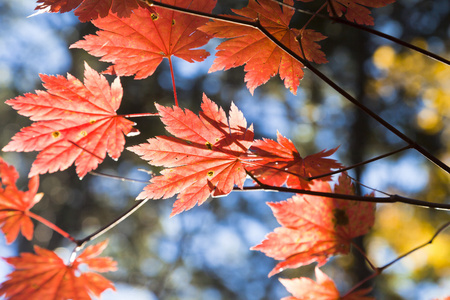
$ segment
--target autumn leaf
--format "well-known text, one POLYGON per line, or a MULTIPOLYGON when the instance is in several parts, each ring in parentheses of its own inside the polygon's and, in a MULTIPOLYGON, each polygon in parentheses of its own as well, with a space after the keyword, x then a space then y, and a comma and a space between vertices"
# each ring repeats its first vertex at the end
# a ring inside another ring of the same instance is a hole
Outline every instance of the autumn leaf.
POLYGON ((340 17, 345 14, 346 19, 352 22, 364 25, 374 25, 374 18, 370 15, 370 11, 367 7, 377 8, 385 6, 392 3, 397 0, 332 0, 328 2, 328 11, 331 16, 334 16, 334 12, 340 17), (330 3, 334 7, 332 8, 330 7, 330 3))
POLYGON ((39 174, 50 173, 65 169, 75 162, 77 174, 81 178, 94 169, 103 161, 107 152, 114 159, 118 159, 124 147, 125 141, 124 135, 136 134, 138 131, 132 127, 134 123, 116 114, 121 102, 123 93, 119 78, 115 79, 110 87, 106 78, 95 71, 85 64, 85 80, 84 84, 70 74, 65 78, 61 76, 40 75, 47 91, 38 91, 34 94, 29 93, 7 101, 19 114, 29 117, 33 121, 38 121, 23 129, 13 137, 9 144, 4 147, 2 151, 40 151, 32 166, 29 177, 39 174))
MULTIPOLYGON (((375 203, 352 201, 307 195, 301 195, 297 194, 286 201, 275 203, 268 203, 272 210, 277 220, 282 226, 269 233, 263 242, 251 249, 262 251, 268 256, 281 261, 270 273, 269 277, 287 268, 294 268, 314 262, 318 262, 319 266, 324 264, 329 256, 349 253, 351 240, 356 237, 366 234, 373 225, 375 203)), ((342 194, 352 194, 353 190, 350 179, 344 174, 340 176, 339 182, 335 187, 335 192, 342 194)), ((324 192, 331 192, 331 188, 328 182, 314 181, 310 190, 324 192)))
POLYGON ((20 191, 16 186, 16 182, 19 176, 14 166, 7 164, 0 156, 0 177, 2 186, 0 186, 0 225, 2 230, 5 235, 8 244, 12 243, 17 237, 20 231, 25 238, 31 240, 33 236, 34 227, 33 223, 28 215, 29 210, 38 202, 39 202, 43 195, 42 193, 37 194, 39 183, 39 177, 35 176, 31 178, 28 184, 28 191, 20 191))
POLYGON ((77 8, 74 12, 81 22, 87 22, 101 17, 105 17, 109 14, 110 10, 115 13, 120 17, 129 17, 132 11, 140 6, 145 5, 139 0, 38 0, 36 10, 44 10, 52 12, 56 12, 65 13, 77 8))
MULTIPOLYGON (((206 24, 199 29, 217 38, 225 38, 230 39, 221 43, 217 48, 216 58, 209 72, 234 68, 245 64, 244 70, 246 74, 244 79, 252 95, 255 88, 267 82, 273 76, 279 74, 286 87, 296 94, 300 81, 303 77, 303 64, 286 53, 256 28, 219 21, 215 21, 206 24)), ((257 20, 272 36, 301 57, 303 56, 298 40, 301 40, 307 60, 319 63, 327 62, 324 54, 316 42, 326 38, 322 34, 309 29, 303 31, 289 28, 289 24, 295 10, 280 6, 276 1, 266 0, 250 0, 247 7, 233 11, 247 21, 257 20)), ((285 0, 285 3, 292 5, 293 0, 285 0)))
POLYGON ((371 288, 355 291, 343 297, 341 297, 333 281, 316 266, 315 273, 316 281, 305 277, 289 279, 280 278, 279 280, 285 287, 292 296, 282 298, 281 300, 374 300, 375 298, 366 296, 371 290, 371 288))
MULTIPOLYGON (((113 68, 109 68, 107 72, 121 76, 135 75, 135 79, 142 79, 152 75, 164 58, 169 58, 173 55, 183 59, 189 62, 202 61, 210 54, 203 49, 195 49, 206 44, 211 37, 206 34, 195 29, 206 23, 207 19, 156 7, 152 12, 144 8, 136 9, 129 18, 121 18, 114 14, 110 14, 105 18, 94 20, 93 24, 103 30, 97 31, 96 35, 87 35, 81 40, 70 46, 70 48, 82 48, 94 56, 101 57, 101 61, 110 62, 114 64, 113 68)), ((215 6, 216 0, 203 1, 199 0, 166 0, 165 3, 198 11, 210 13, 215 6)))
MULTIPOLYGON (((293 143, 288 139, 277 133, 277 141, 269 139, 255 140, 250 150, 258 156, 252 162, 247 164, 246 168, 256 179, 262 183, 273 186, 281 186, 285 184, 289 188, 308 189, 313 182, 306 180, 306 178, 320 175, 328 173, 333 169, 337 169, 343 166, 335 160, 326 157, 331 155, 338 149, 336 148, 310 155, 302 158, 293 143)), ((315 180, 325 181, 329 181, 332 176, 327 176, 315 180)))
POLYGON ((150 183, 138 197, 138 199, 150 199, 169 198, 178 193, 178 197, 174 205, 172 216, 192 208, 196 204, 200 205, 205 202, 209 195, 220 196, 230 193, 235 185, 242 188, 246 175, 243 162, 253 141, 253 126, 247 127, 247 123, 243 115, 233 103, 231 107, 228 121, 224 111, 204 95, 199 116, 187 109, 184 111, 178 107, 168 108, 156 104, 162 121, 165 125, 167 131, 176 137, 159 136, 149 139, 148 143, 128 148, 131 151, 139 155, 152 165, 166 167, 159 176, 153 177, 150 183))
POLYGON ((12 300, 47 299, 62 300, 68 299, 77 300, 91 299, 90 294, 99 297, 102 292, 108 288, 115 289, 112 283, 99 274, 92 272, 84 272, 82 265, 86 265, 92 271, 100 272, 117 271, 117 263, 108 257, 96 257, 107 247, 107 240, 98 244, 88 247, 70 264, 66 265, 62 259, 54 252, 34 246, 35 254, 29 253, 23 253, 18 257, 5 258, 6 261, 13 266, 15 270, 8 275, 8 279, 0 285, 0 295, 3 295, 12 300))

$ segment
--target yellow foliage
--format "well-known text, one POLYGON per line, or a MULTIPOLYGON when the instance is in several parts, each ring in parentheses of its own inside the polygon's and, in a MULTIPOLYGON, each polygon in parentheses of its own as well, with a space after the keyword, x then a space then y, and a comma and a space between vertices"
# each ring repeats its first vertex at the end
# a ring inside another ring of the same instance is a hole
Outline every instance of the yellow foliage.
POLYGON ((395 58, 396 53, 395 52, 393 48, 389 46, 380 46, 375 52, 373 56, 373 59, 375 66, 381 69, 388 69, 393 65, 395 58))
POLYGON ((442 118, 440 116, 437 112, 438 111, 428 108, 423 108, 417 115, 417 122, 419 126, 420 127, 424 130, 430 133, 436 133, 442 129, 442 121, 441 123, 442 118))
MULTIPOLYGON (((406 253, 418 246, 429 241, 438 229, 432 225, 422 213, 421 209, 399 204, 382 205, 378 212, 372 236, 387 241, 389 245, 399 256, 406 253)), ((431 244, 407 256, 403 261, 407 261, 411 272, 419 274, 426 268, 432 267, 437 275, 442 276, 450 275, 450 261, 449 257, 450 251, 450 227, 447 230, 440 233, 431 244)), ((369 256, 375 256, 374 251, 378 251, 378 245, 369 245, 369 256)), ((383 261, 381 264, 389 263, 389 261, 383 261)), ((446 218, 437 218, 443 220, 446 218)))
MULTIPOLYGON (((423 102, 418 105, 423 106, 423 108, 419 110, 416 118, 418 127, 430 134, 435 134, 444 128, 450 117, 450 68, 442 63, 433 60, 420 53, 409 50, 398 53, 390 46, 382 45, 374 53, 373 58, 373 62, 375 66, 384 72, 385 76, 380 79, 373 80, 369 83, 368 90, 379 95, 384 96, 391 93, 396 88, 401 88, 406 96, 410 98, 422 98, 423 102)), ((425 50, 427 48, 427 44, 424 40, 418 39, 412 42, 425 50)))

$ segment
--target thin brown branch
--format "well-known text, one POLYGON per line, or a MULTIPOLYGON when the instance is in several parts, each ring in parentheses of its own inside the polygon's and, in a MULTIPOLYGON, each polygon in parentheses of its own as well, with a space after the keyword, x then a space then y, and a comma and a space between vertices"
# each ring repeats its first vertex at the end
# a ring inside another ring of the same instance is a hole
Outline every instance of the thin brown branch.
POLYGON ((387 196, 390 196, 390 194, 385 192, 371 187, 362 183, 351 176, 347 174, 346 175, 347 177, 351 179, 351 180, 359 185, 376 192, 383 194, 387 196))
MULTIPOLYGON (((400 39, 379 31, 372 28, 349 21, 339 17, 338 18, 334 6, 330 5, 331 12, 333 16, 329 16, 328 14, 317 14, 314 12, 297 8, 291 5, 275 0, 270 0, 279 4, 279 5, 293 9, 301 13, 311 15, 315 15, 323 19, 327 19, 337 23, 352 27, 383 38, 391 41, 404 47, 408 48, 447 65, 450 65, 450 60, 424 49, 407 42, 400 39)), ((326 0, 330 3, 332 1, 326 0)))
POLYGON ((450 226, 450 222, 448 222, 444 224, 444 225, 440 227, 429 241, 418 246, 404 254, 398 257, 389 263, 379 268, 375 268, 371 265, 374 270, 374 273, 369 276, 361 281, 357 284, 350 290, 344 295, 340 298, 342 299, 357 289, 363 284, 369 280, 379 275, 387 268, 401 259, 414 252, 432 243, 437 236, 448 227, 450 226))
POLYGON ((352 240, 351 244, 364 258, 365 260, 370 266, 372 270, 376 270, 376 267, 374 265, 367 256, 365 252, 353 241, 352 240))
MULTIPOLYGON (((445 171, 450 174, 450 167, 444 163, 419 144, 418 144, 381 117, 359 101, 338 85, 323 73, 316 68, 308 61, 298 56, 299 61, 301 62, 311 71, 323 81, 361 110, 405 142, 420 153, 425 157, 445 171)), ((301 48, 302 46, 301 41, 300 39, 299 43, 301 48)))
POLYGON ((324 3, 308 20, 304 25, 303 25, 301 30, 307 29, 306 28, 315 17, 319 14, 321 10, 325 7, 326 3, 324 3))
POLYGON ((414 148, 410 145, 408 145, 404 147, 390 152, 373 158, 348 167, 344 168, 331 172, 311 177, 306 178, 306 180, 310 181, 312 180, 321 178, 333 175, 344 172, 349 170, 363 165, 368 164, 377 160, 379 160, 398 153, 408 149, 414 148))
POLYGON ((108 174, 103 173, 95 171, 90 171, 89 174, 96 176, 102 177, 124 181, 140 183, 147 183, 147 185, 149 181, 147 180, 141 180, 129 178, 119 176, 108 174))
POLYGON ((450 167, 448 166, 427 150, 418 144, 389 123, 356 99, 341 87, 316 68, 308 61, 293 51, 278 40, 265 28, 257 20, 253 21, 234 18, 227 16, 220 16, 178 7, 158 2, 152 2, 152 5, 165 8, 184 13, 196 16, 203 17, 249 27, 257 29, 290 56, 301 63, 332 88, 380 124, 386 128, 415 149, 425 157, 450 174, 450 167))
POLYGON ((149 199, 144 199, 146 200, 138 200, 132 207, 117 218, 113 221, 107 225, 101 228, 95 232, 80 240, 77 240, 76 242, 78 246, 77 248, 81 248, 84 247, 84 244, 97 238, 113 228, 119 224, 127 218, 145 204, 149 199))
POLYGON ((405 197, 397 195, 390 195, 386 197, 376 197, 366 196, 352 195, 342 194, 327 192, 323 192, 300 189, 284 187, 271 186, 264 184, 260 184, 257 186, 246 186, 241 189, 237 187, 232 190, 237 191, 271 191, 293 193, 303 194, 333 198, 353 201, 357 201, 377 203, 403 203, 418 206, 437 209, 444 210, 450 210, 450 204, 444 203, 436 203, 415 199, 405 197))
POLYGON ((401 259, 414 252, 432 243, 437 236, 448 227, 450 226, 450 222, 447 222, 437 230, 437 231, 430 240, 418 246, 404 254, 400 256, 394 260, 380 268, 378 268, 380 271, 380 273, 385 269, 387 268, 401 259))

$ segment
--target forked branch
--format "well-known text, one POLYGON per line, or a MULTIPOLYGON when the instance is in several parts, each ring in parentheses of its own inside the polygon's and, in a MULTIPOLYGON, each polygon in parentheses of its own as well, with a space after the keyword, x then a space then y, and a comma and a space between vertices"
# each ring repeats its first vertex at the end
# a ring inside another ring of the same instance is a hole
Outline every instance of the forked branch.
MULTIPOLYGON (((203 17, 226 22, 243 26, 251 27, 258 30, 265 35, 268 39, 274 43, 293 58, 301 63, 327 84, 344 97, 380 124, 382 125, 413 148, 438 166, 443 170, 450 174, 450 167, 436 157, 423 147, 411 139, 366 106, 360 102, 327 76, 316 68, 307 60, 297 54, 274 37, 267 29, 262 26, 258 20, 250 21, 224 16, 220 16, 208 13, 200 12, 188 9, 182 8, 159 2, 151 2, 150 5, 165 8, 184 13, 196 16, 203 17)), ((300 45, 301 48, 301 41, 299 41, 300 45)))
POLYGON ((357 23, 351 22, 342 18, 336 17, 334 6, 330 5, 331 10, 334 16, 330 16, 327 14, 321 14, 317 12, 312 12, 307 10, 296 8, 295 7, 277 0, 270 0, 277 3, 282 6, 289 8, 301 13, 319 17, 323 19, 327 19, 332 21, 338 23, 358 29, 383 38, 391 41, 402 46, 410 49, 420 53, 435 60, 450 66, 450 60, 429 51, 397 38, 374 29, 357 23))
POLYGON ((366 259, 374 271, 374 273, 369 276, 361 281, 357 284, 343 296, 341 297, 343 298, 353 292, 366 282, 379 275, 387 268, 389 267, 403 258, 416 251, 432 243, 437 236, 448 227, 450 226, 450 222, 447 222, 439 228, 429 241, 426 242, 418 246, 404 254, 398 257, 392 261, 381 267, 377 268, 375 268, 372 264, 367 258, 365 254, 366 253, 361 252, 361 250, 357 248, 366 259))

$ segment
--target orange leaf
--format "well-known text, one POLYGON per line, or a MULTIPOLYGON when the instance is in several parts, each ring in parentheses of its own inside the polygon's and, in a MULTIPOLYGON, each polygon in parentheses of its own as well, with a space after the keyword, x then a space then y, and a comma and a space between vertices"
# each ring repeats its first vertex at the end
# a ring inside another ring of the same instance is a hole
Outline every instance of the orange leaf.
MULTIPOLYGON (((263 252, 268 256, 278 260, 283 260, 270 272, 269 277, 287 268, 294 268, 314 262, 318 262, 319 266, 324 264, 330 255, 345 254, 349 252, 351 240, 356 237, 366 234, 373 225, 375 203, 353 201, 298 194, 285 201, 274 203, 268 203, 281 226, 270 233, 262 243, 252 248, 263 252)), ((352 194, 351 180, 345 175, 341 175, 335 189, 336 193, 345 193, 352 194)), ((330 186, 327 182, 315 181, 311 187, 312 191, 331 192, 330 186)))
POLYGON ((134 123, 116 114, 122 99, 122 88, 118 77, 110 87, 105 77, 95 71, 85 64, 85 85, 68 73, 67 79, 61 76, 55 76, 40 75, 48 91, 36 91, 36 94, 26 94, 5 102, 10 105, 21 114, 36 122, 30 126, 23 129, 13 137, 11 142, 1 150, 6 151, 40 151, 32 166, 29 177, 39 174, 50 173, 65 169, 75 162, 77 174, 81 178, 94 169, 103 161, 107 152, 114 159, 118 159, 124 147, 125 139, 123 135, 136 134, 137 130, 132 128, 134 123))
POLYGON ((28 186, 29 190, 25 192, 18 190, 15 183, 19 176, 15 168, 9 165, 0 157, 0 177, 2 185, 0 188, 0 226, 5 235, 8 244, 12 243, 17 237, 20 230, 23 236, 29 240, 31 240, 33 236, 34 226, 27 212, 38 202, 39 202, 43 195, 42 193, 36 194, 39 186, 39 177, 35 176, 30 179, 28 186))
POLYGON ((36 254, 28 253, 23 253, 18 257, 4 258, 8 263, 14 266, 15 270, 8 275, 8 280, 2 283, 0 287, 0 295, 5 295, 8 299, 15 300, 44 299, 64 300, 66 299, 79 300, 92 299, 88 294, 92 294, 98 297, 105 290, 109 288, 115 290, 112 283, 100 275, 90 272, 82 272, 79 268, 80 264, 85 264, 90 268, 98 272, 117 271, 117 263, 108 257, 97 258, 96 256, 100 254, 107 245, 107 240, 96 245, 87 247, 83 253, 74 260, 72 264, 67 265, 54 252, 35 246, 34 249, 36 254))
MULTIPOLYGON (((285 184, 291 188, 308 189, 312 181, 308 181, 304 178, 325 174, 331 171, 331 169, 337 169, 343 166, 336 161, 325 157, 332 155, 338 148, 324 151, 302 158, 292 142, 277 132, 277 142, 270 139, 255 140, 250 150, 258 156, 246 165, 246 169, 251 173, 262 183, 274 186, 281 186, 285 184)), ((332 176, 327 176, 315 180, 325 181, 329 181, 332 176)))
MULTIPOLYGON (((249 90, 253 94, 255 88, 267 82, 272 76, 279 74, 286 87, 296 94, 300 81, 303 77, 303 64, 286 53, 257 29, 250 27, 218 21, 213 21, 198 29, 218 38, 228 38, 229 40, 222 42, 217 48, 216 58, 209 72, 237 67, 245 64, 245 81, 249 90)), ((301 31, 289 28, 289 24, 295 10, 282 7, 274 1, 268 0, 250 0, 248 6, 242 9, 233 11, 248 21, 258 20, 261 25, 275 38, 302 58, 303 55, 297 39, 301 39, 305 52, 306 58, 317 63, 323 63, 327 62, 323 53, 315 42, 321 40, 326 37, 312 30, 301 31)), ((286 0, 285 3, 292 4, 293 0, 286 0)))
POLYGON ((329 5, 332 4, 335 11, 339 17, 343 15, 350 21, 360 24, 367 25, 374 25, 374 21, 372 16, 370 14, 370 10, 366 7, 371 7, 376 8, 385 6, 392 3, 397 0, 331 0, 328 5, 328 11, 331 16, 333 16, 333 9, 329 5))
POLYGON ((373 297, 364 296, 372 289, 366 289, 353 292, 341 298, 337 289, 333 281, 316 266, 315 271, 316 281, 305 277, 289 279, 279 278, 280 281, 293 296, 280 299, 282 300, 374 300, 373 297))
POLYGON ((115 13, 120 17, 128 17, 134 9, 138 8, 141 4, 143 6, 142 2, 138 0, 38 0, 37 2, 39 5, 35 8, 38 10, 48 10, 51 12, 60 12, 62 13, 70 11, 76 8, 75 15, 78 16, 81 22, 87 22, 100 17, 106 17, 110 10, 115 13))
MULTIPOLYGON (((101 29, 94 35, 87 35, 81 40, 70 46, 70 48, 81 48, 87 51, 92 55, 100 57, 102 61, 110 62, 114 64, 113 68, 108 68, 109 73, 125 76, 135 75, 135 79, 142 79, 152 75, 164 58, 168 58, 173 55, 190 62, 203 61, 209 54, 206 50, 196 48, 203 46, 209 41, 210 37, 204 33, 196 30, 200 26, 206 23, 208 19, 193 16, 161 8, 153 8, 153 12, 143 8, 139 8, 128 18, 121 18, 113 13, 104 18, 93 21, 94 25, 101 29)), ((216 0, 203 1, 199 0, 166 0, 165 3, 198 11, 210 13, 216 4, 216 0)))
POLYGON ((192 208, 196 204, 201 205, 210 196, 221 196, 230 193, 235 184, 242 189, 246 174, 242 161, 253 141, 253 129, 252 125, 248 128, 244 117, 234 104, 231 105, 230 115, 228 121, 224 111, 204 95, 199 116, 188 110, 184 111, 178 107, 168 108, 155 104, 166 127, 166 130, 176 137, 159 136, 148 140, 148 143, 128 148, 155 166, 163 166, 167 168, 161 171, 162 176, 153 177, 150 183, 138 197, 138 199, 151 199, 168 198, 178 193, 178 199, 174 204, 171 216, 192 208))

